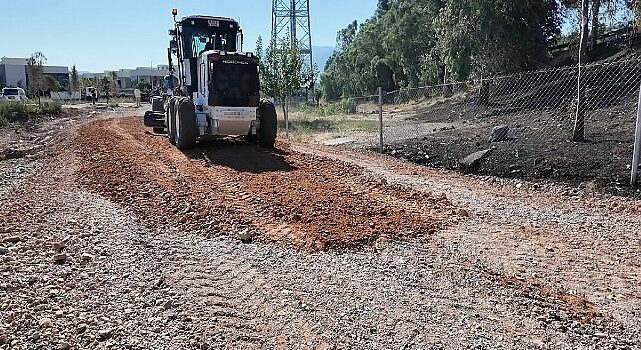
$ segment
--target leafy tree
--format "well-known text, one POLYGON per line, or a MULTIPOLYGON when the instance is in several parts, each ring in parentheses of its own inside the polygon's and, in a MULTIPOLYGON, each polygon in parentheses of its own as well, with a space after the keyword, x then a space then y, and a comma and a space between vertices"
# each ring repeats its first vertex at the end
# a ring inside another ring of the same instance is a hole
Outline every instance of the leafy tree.
POLYGON ((100 78, 97 81, 96 89, 99 95, 105 96, 107 99, 107 103, 109 102, 110 78, 106 75, 105 75, 100 78))
POLYGON ((76 68, 76 65, 74 65, 71 72, 70 76, 69 87, 69 94, 71 97, 73 93, 79 90, 80 84, 78 72, 76 68))
POLYGON ((137 87, 139 89, 142 91, 146 91, 147 93, 150 89, 151 91, 151 85, 148 81, 144 80, 142 80, 138 82, 137 87))
POLYGON ((119 89, 117 73, 112 71, 108 74, 109 86, 109 91, 111 95, 111 96, 116 97, 119 95, 119 89))
POLYGON ((345 28, 341 30, 337 33, 337 37, 336 39, 339 50, 346 50, 351 44, 356 36, 358 29, 358 22, 355 20, 345 28))
POLYGON ((258 37, 256 53, 260 60, 261 87, 263 95, 273 97, 280 100, 287 129, 288 129, 288 112, 291 101, 291 97, 304 86, 310 86, 315 79, 315 73, 305 66, 301 54, 299 47, 297 42, 285 39, 278 43, 273 38, 264 52, 262 38, 258 37))
POLYGON ((38 97, 38 104, 41 105, 41 94, 45 87, 46 82, 43 67, 47 60, 42 52, 34 52, 27 60, 27 70, 29 81, 28 87, 31 95, 38 97))
POLYGON ((57 92, 61 91, 63 87, 62 86, 55 78, 49 75, 45 75, 44 78, 44 88, 53 92, 57 92))
POLYGON ((627 14, 633 14, 638 19, 641 12, 641 3, 637 0, 560 0, 561 5, 567 9, 577 11, 580 19, 577 25, 578 28, 586 17, 589 24, 587 30, 590 50, 596 49, 598 37, 606 26, 605 21, 609 20, 624 19, 627 14))
POLYGON ((95 86, 93 78, 89 77, 84 77, 79 80, 79 83, 81 89, 82 89, 95 86))
POLYGON ((381 16, 385 14, 386 12, 390 10, 391 5, 391 1, 389 0, 378 0, 377 8, 376 13, 377 16, 381 16))
POLYGON ((341 50, 330 58, 321 77, 322 92, 326 101, 350 96, 374 93, 378 86, 388 89, 465 80, 469 78, 538 68, 547 62, 547 47, 560 34, 562 9, 555 0, 400 0, 388 1, 380 0, 375 14, 370 19, 359 25, 352 23, 337 33, 337 45, 341 50))
POLYGON ((520 1, 502 0, 447 0, 437 22, 440 51, 451 71, 461 81, 472 75, 500 74, 537 68, 545 63, 550 30, 546 27, 557 14, 555 0, 524 0, 520 1))

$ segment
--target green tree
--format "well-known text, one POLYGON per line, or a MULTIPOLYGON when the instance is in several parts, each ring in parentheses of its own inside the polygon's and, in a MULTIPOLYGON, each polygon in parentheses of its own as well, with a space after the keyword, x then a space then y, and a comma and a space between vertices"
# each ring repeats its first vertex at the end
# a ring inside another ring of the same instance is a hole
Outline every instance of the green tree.
POLYGON ((589 49, 592 50, 596 48, 598 39, 606 25, 606 21, 625 20, 628 14, 631 14, 638 19, 641 12, 641 3, 637 0, 560 0, 561 5, 567 9, 578 12, 579 16, 579 22, 575 27, 582 28, 581 24, 586 17, 589 23, 586 29, 588 35, 589 49))
POLYGON ((304 86, 308 86, 314 82, 315 73, 304 65, 300 50, 297 42, 285 39, 278 43, 273 38, 264 52, 262 46, 262 38, 258 37, 256 53, 260 60, 261 88, 263 95, 272 97, 278 99, 281 103, 287 131, 288 133, 288 114, 292 96, 304 86))
POLYGON ((42 52, 34 52, 27 60, 27 70, 29 82, 28 86, 30 94, 38 97, 38 104, 41 105, 41 95, 46 85, 46 81, 43 67, 47 60, 42 52))
POLYGON ((83 89, 90 87, 95 87, 95 82, 93 78, 89 77, 84 77, 80 79, 80 88, 83 89))
POLYGON ((104 75, 97 80, 96 89, 99 95, 105 96, 107 100, 107 104, 109 102, 110 88, 110 80, 108 76, 104 75))
POLYGON ((471 75, 482 76, 490 74, 501 74, 537 68, 544 64, 546 59, 548 40, 550 17, 556 16, 556 0, 524 0, 520 1, 504 0, 447 0, 437 19, 437 23, 439 53, 443 58, 449 71, 459 80, 465 80, 471 75))
POLYGON ((390 10, 391 6, 391 1, 389 0, 378 0, 377 8, 376 13, 377 16, 381 16, 385 14, 386 12, 390 10))
POLYGON ((44 84, 43 88, 51 91, 52 92, 57 92, 62 91, 63 87, 55 78, 49 75, 45 75, 44 78, 44 84))
POLYGON ((78 72, 76 68, 76 65, 74 65, 70 74, 69 89, 69 93, 70 97, 76 92, 80 89, 80 84, 78 72))
POLYGON ((556 0, 402 0, 388 1, 380 0, 374 15, 359 26, 353 23, 337 33, 337 45, 341 50, 330 58, 321 77, 321 87, 325 100, 333 100, 351 96, 375 93, 377 87, 382 86, 386 90, 454 81, 462 81, 472 77, 509 73, 526 69, 538 68, 547 62, 547 46, 559 35, 561 26, 561 11, 556 0))
POLYGON ((341 30, 337 33, 337 39, 336 39, 339 50, 344 50, 348 49, 351 44, 356 36, 358 29, 358 22, 355 20, 345 28, 341 30))
POLYGON ((111 96, 116 97, 119 95, 119 87, 117 73, 113 71, 108 74, 109 86, 109 91, 111 95, 111 96))
POLYGON ((147 92, 151 90, 151 85, 148 81, 144 80, 140 80, 137 85, 137 88, 141 90, 147 92))

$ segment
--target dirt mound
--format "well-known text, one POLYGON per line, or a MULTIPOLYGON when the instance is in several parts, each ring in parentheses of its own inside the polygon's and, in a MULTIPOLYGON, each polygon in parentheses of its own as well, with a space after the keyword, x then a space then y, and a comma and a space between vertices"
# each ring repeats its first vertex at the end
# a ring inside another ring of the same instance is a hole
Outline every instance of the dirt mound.
POLYGON ((75 176, 81 184, 128 207, 141 218, 147 226, 163 230, 177 229, 211 235, 240 235, 245 241, 254 239, 285 242, 312 251, 361 247, 382 239, 406 239, 426 236, 445 225, 449 216, 456 212, 444 196, 437 197, 420 193, 398 186, 392 186, 371 178, 360 168, 330 159, 293 152, 282 141, 274 151, 267 151, 236 140, 208 141, 195 150, 183 153, 168 143, 166 138, 153 135, 143 127, 141 118, 121 118, 95 121, 81 126, 72 144, 81 165, 75 176))

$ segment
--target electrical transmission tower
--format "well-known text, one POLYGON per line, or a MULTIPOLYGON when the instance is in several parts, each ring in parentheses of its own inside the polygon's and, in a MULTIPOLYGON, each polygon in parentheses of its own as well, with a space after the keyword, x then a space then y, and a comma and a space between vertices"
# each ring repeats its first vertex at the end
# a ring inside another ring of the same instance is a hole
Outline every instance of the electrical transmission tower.
POLYGON ((273 0, 272 17, 272 38, 278 42, 281 39, 288 39, 292 42, 297 41, 305 64, 312 70, 313 66, 312 41, 310 27, 310 21, 309 0, 273 0))

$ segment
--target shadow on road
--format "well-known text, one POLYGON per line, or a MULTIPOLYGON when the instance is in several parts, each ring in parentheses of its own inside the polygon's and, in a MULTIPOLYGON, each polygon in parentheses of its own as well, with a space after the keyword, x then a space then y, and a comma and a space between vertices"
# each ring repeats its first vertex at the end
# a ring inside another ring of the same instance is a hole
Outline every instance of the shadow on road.
POLYGON ((198 147, 192 150, 183 152, 192 159, 204 160, 207 165, 216 165, 228 167, 237 171, 252 173, 262 173, 280 171, 293 171, 297 168, 293 166, 284 158, 290 153, 279 149, 269 150, 263 149, 255 145, 236 139, 218 139, 214 140, 208 140, 200 143, 198 147))

